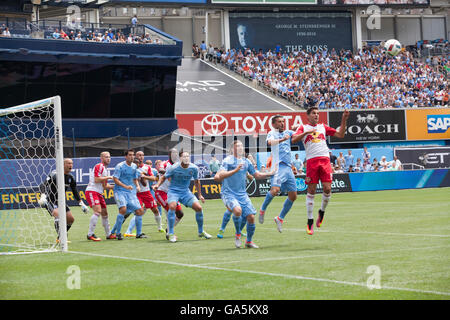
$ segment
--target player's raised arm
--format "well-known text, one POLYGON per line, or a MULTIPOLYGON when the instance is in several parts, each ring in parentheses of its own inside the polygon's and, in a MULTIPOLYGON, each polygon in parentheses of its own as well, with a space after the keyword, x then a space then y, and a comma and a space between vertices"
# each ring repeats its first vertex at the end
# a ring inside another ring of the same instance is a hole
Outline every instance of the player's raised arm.
POLYGON ((274 146, 279 144, 289 139, 290 137, 291 136, 287 134, 282 137, 283 138, 277 139, 268 139, 267 142, 269 146, 274 146))
POLYGON ((233 175, 239 171, 242 167, 244 165, 240 164, 234 169, 229 171, 227 171, 224 169, 223 168, 218 171, 213 179, 217 182, 222 182, 224 179, 229 177, 233 175))
POLYGON ((113 176, 113 179, 115 184, 124 188, 128 190, 132 190, 134 188, 130 185, 127 185, 120 181, 118 177, 113 176))
POLYGON ((344 138, 346 130, 346 126, 349 115, 349 111, 347 110, 345 110, 342 116, 341 124, 339 128, 334 135, 335 137, 340 138, 344 138))
POLYGON ((297 135, 297 133, 292 136, 291 143, 294 144, 300 142, 306 136, 315 132, 317 130, 308 130, 310 131, 299 132, 297 135))
POLYGON ((277 171, 278 170, 278 166, 276 165, 271 171, 262 173, 256 170, 253 176, 257 179, 264 179, 274 175, 277 171))

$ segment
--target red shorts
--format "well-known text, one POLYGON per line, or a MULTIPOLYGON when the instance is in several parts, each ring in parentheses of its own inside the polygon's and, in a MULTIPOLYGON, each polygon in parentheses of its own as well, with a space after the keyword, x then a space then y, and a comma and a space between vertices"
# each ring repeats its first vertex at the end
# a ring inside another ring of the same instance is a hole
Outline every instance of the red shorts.
MULTIPOLYGON (((167 202, 168 197, 166 192, 158 190, 155 191, 155 196, 158 203, 167 211, 169 210, 169 206, 167 202)), ((181 205, 178 202, 176 209, 176 211, 182 211, 181 205)))
POLYGON ((147 191, 143 192, 137 193, 137 198, 138 198, 141 205, 142 207, 144 204, 147 209, 152 209, 157 207, 157 204, 150 191, 147 191))
POLYGON ((88 204, 92 209, 94 205, 100 205, 102 209, 103 208, 106 208, 106 203, 102 194, 99 193, 94 191, 86 191, 85 194, 88 204))
POLYGON ((308 184, 318 184, 320 179, 321 182, 332 182, 332 176, 333 172, 330 161, 329 157, 318 157, 307 160, 306 165, 306 178, 305 182, 308 184))

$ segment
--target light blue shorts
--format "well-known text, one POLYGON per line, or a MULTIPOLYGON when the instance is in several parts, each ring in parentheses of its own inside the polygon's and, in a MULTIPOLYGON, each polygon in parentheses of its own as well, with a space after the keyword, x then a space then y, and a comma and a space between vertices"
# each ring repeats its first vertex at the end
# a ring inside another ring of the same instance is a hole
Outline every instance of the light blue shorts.
POLYGON ((228 209, 232 211, 235 207, 240 207, 242 210, 242 216, 245 217, 251 214, 256 214, 256 211, 252 204, 251 200, 250 199, 247 195, 240 197, 238 197, 234 195, 229 194, 225 194, 221 193, 221 198, 223 202, 228 209))
POLYGON ((186 192, 180 193, 169 190, 168 195, 167 193, 168 198, 167 203, 169 204, 172 202, 179 202, 185 206, 187 207, 191 207, 194 203, 199 201, 195 195, 189 190, 184 191, 186 192))
POLYGON ((135 192, 128 192, 114 191, 114 198, 117 205, 120 210, 121 207, 125 207, 127 208, 127 212, 133 212, 142 208, 135 192))
POLYGON ((277 171, 271 178, 271 186, 279 187, 282 191, 286 191, 288 192, 293 191, 297 192, 296 180, 293 172, 291 167, 283 163, 280 163, 277 171))

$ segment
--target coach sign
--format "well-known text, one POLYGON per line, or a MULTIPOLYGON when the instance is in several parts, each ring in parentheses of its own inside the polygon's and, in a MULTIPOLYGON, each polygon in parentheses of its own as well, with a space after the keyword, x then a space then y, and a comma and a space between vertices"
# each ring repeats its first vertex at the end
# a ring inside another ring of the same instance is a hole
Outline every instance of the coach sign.
MULTIPOLYGON (((406 131, 404 110, 393 110, 383 111, 364 110, 360 111, 351 111, 347 124, 346 136, 341 140, 330 136, 330 143, 355 142, 393 141, 406 140, 406 131)), ((342 112, 329 112, 329 125, 335 128, 339 128, 342 118, 342 112)))

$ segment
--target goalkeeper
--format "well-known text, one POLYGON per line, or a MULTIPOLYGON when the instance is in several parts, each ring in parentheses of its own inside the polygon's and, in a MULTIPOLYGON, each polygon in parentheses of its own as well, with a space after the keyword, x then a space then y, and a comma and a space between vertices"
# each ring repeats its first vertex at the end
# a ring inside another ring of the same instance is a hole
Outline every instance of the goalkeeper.
MULTIPOLYGON (((40 186, 41 196, 38 202, 41 207, 45 208, 54 219, 54 225, 59 238, 59 216, 57 204, 58 203, 57 180, 56 170, 51 172, 40 186)), ((80 198, 77 188, 76 181, 72 174, 70 173, 73 167, 73 160, 65 157, 64 162, 64 174, 65 188, 66 192, 70 188, 73 193, 74 197, 79 203, 83 212, 87 213, 89 209, 80 198)), ((69 207, 66 205, 66 214, 67 232, 74 222, 74 218, 69 207)))

